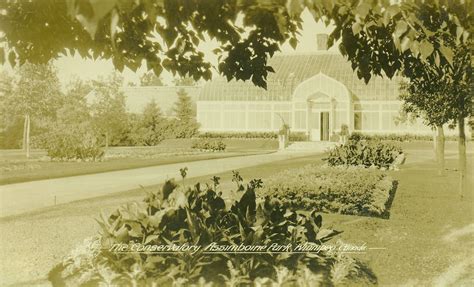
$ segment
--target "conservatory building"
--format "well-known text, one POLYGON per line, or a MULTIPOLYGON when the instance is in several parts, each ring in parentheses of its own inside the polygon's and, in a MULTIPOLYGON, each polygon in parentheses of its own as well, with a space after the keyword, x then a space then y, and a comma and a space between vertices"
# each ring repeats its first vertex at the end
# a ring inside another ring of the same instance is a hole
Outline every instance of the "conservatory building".
POLYGON ((347 125, 350 132, 359 131, 365 133, 411 133, 422 134, 431 133, 431 129, 419 121, 403 120, 400 114, 401 102, 399 98, 399 79, 372 77, 368 84, 358 78, 348 61, 339 54, 326 51, 320 51, 310 54, 276 55, 268 61, 276 73, 270 73, 267 79, 267 90, 255 86, 249 81, 245 82, 232 80, 228 83, 225 78, 218 78, 206 84, 201 90, 197 103, 197 118, 203 132, 221 132, 278 131, 284 123, 290 126, 291 131, 303 132, 307 134, 309 139, 315 141, 328 141, 333 133, 338 133, 343 125, 347 125))

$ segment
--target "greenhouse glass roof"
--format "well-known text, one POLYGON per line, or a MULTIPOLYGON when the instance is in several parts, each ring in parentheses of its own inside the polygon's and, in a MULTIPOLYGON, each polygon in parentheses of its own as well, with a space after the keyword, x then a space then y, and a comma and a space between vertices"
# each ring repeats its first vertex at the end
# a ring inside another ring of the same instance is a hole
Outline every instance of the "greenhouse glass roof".
POLYGON ((267 80, 268 85, 267 90, 254 86, 250 80, 246 82, 233 80, 229 82, 223 77, 216 78, 204 86, 199 96, 199 100, 206 101, 291 101, 291 96, 296 87, 305 80, 312 77, 320 72, 344 84, 352 95, 354 100, 398 100, 398 80, 391 80, 387 78, 377 77, 372 77, 368 84, 358 78, 356 74, 352 69, 350 63, 340 54, 325 52, 319 53, 287 55, 281 55, 275 56, 269 60, 269 65, 274 68, 275 73, 269 73, 267 80))

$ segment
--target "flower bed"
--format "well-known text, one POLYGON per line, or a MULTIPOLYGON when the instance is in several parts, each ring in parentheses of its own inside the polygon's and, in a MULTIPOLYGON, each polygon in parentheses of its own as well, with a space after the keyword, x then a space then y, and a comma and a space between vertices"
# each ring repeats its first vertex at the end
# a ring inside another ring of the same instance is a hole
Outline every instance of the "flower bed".
POLYGON ((369 141, 361 140, 359 141, 351 140, 344 144, 336 146, 328 151, 328 155, 325 159, 329 166, 353 166, 374 167, 382 169, 397 169, 399 165, 404 162, 404 157, 402 149, 399 146, 379 141, 369 141))
POLYGON ((286 206, 295 208, 325 212, 357 215, 376 216, 384 217, 388 212, 387 208, 391 193, 394 187, 392 179, 384 173, 378 170, 364 169, 353 167, 348 168, 344 167, 339 168, 321 167, 314 165, 309 165, 301 168, 288 170, 274 176, 270 179, 259 196, 269 196, 278 199, 286 206))
MULTIPOLYGON (((173 181, 166 182, 161 191, 149 192, 144 202, 129 204, 118 209, 111 215, 98 220, 102 230, 101 235, 85 242, 76 249, 50 272, 49 277, 54 286, 262 286, 332 286, 342 282, 366 286, 375 284, 376 280, 367 267, 341 253, 336 254, 324 251, 301 253, 272 252, 269 248, 262 252, 241 253, 212 251, 206 248, 213 244, 235 248, 239 246, 270 246, 274 244, 281 246, 294 246, 305 243, 315 247, 320 247, 340 232, 322 228, 322 217, 314 212, 302 213, 292 210, 269 198, 257 203, 255 191, 263 186, 261 180, 253 180, 244 185, 238 173, 234 173, 234 181, 237 185, 237 192, 243 195, 231 205, 221 197, 218 177, 213 177, 211 184, 180 187, 173 181), (198 246, 203 247, 193 253, 185 251, 171 252, 129 252, 138 242, 143 246, 198 246), (121 246, 118 253, 114 246, 121 246)), ((187 168, 179 170, 184 179, 187 168)))
POLYGON ((200 138, 195 140, 194 140, 191 147, 194 149, 202 151, 210 151, 214 152, 219 151, 225 151, 227 145, 224 143, 222 139, 212 139, 212 140, 205 138, 200 138))
POLYGON ((200 154, 200 152, 189 148, 182 148, 164 147, 158 146, 160 147, 117 147, 109 148, 105 154, 105 158, 108 159, 131 158, 150 159, 174 156, 180 156, 200 154))

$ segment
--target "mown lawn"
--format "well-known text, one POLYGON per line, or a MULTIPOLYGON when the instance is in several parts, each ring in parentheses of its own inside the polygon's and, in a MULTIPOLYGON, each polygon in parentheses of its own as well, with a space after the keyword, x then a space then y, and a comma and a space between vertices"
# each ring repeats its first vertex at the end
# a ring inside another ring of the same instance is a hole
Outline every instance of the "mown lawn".
MULTIPOLYGON (((436 165, 432 159, 432 152, 428 150, 422 151, 418 149, 407 151, 408 157, 406 165, 398 172, 390 172, 399 185, 390 212, 390 218, 386 220, 373 218, 330 214, 324 216, 327 223, 345 232, 339 237, 344 241, 359 243, 366 242, 369 248, 376 248, 356 256, 368 263, 379 279, 380 285, 413 286, 474 286, 474 203, 473 179, 471 175, 469 192, 461 200, 457 188, 458 187, 457 156, 454 152, 447 153, 447 168, 446 175, 441 177, 436 175, 436 165)), ((469 174, 473 173, 473 156, 472 151, 468 156, 469 174)))
POLYGON ((100 162, 55 162, 43 159, 46 155, 45 151, 37 150, 33 151, 29 160, 26 160, 22 151, 16 150, 0 150, 0 185, 46 179, 89 174, 128 169, 176 163, 219 158, 246 155, 276 151, 277 145, 276 141, 268 140, 226 140, 227 148, 226 152, 199 152, 191 149, 191 144, 192 140, 186 139, 182 140, 169 140, 163 141, 160 145, 153 147, 114 147, 110 148, 107 154, 108 158, 104 161, 100 162))

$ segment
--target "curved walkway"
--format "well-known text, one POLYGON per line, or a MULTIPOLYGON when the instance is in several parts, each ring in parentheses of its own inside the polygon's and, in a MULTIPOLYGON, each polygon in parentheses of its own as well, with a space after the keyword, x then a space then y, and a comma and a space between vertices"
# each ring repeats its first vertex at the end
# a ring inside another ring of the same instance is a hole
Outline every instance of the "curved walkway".
POLYGON ((0 217, 15 215, 58 204, 101 196, 113 193, 161 183, 170 178, 180 178, 179 168, 188 167, 188 178, 198 177, 235 169, 243 168, 305 155, 304 153, 276 152, 275 153, 216 159, 197 161, 118 171, 53 179, 43 180, 0 186, 0 217))

